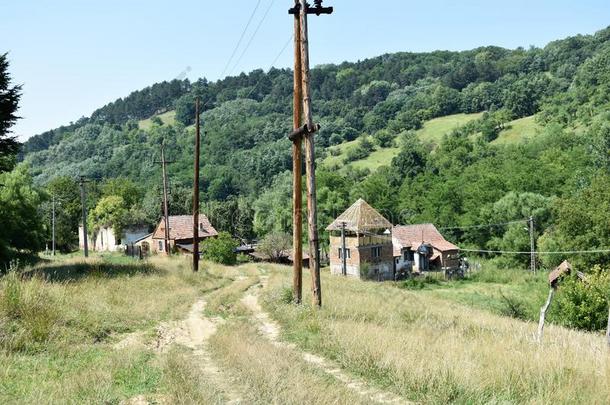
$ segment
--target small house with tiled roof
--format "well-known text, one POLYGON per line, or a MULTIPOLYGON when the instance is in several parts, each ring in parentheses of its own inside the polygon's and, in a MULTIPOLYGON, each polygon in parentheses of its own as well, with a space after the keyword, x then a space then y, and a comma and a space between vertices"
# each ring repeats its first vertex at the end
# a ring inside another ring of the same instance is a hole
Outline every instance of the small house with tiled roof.
POLYGON ((379 280, 394 279, 392 233, 392 224, 377 211, 362 199, 359 199, 328 226, 326 230, 330 232, 330 242, 329 257, 331 273, 341 275, 363 278, 369 278, 379 280))
MULTIPOLYGON (((175 249, 180 251, 192 253, 193 248, 194 222, 192 215, 169 215, 169 241, 170 249, 175 249)), ((152 235, 152 250, 158 253, 164 253, 165 229, 165 220, 163 216, 152 235)), ((208 238, 217 236, 219 234, 205 215, 199 213, 199 242, 208 238)))
POLYGON ((407 270, 417 273, 424 271, 437 270, 450 271, 459 268, 460 264, 459 257, 459 247, 446 240, 443 236, 433 224, 418 224, 416 225, 401 225, 393 227, 392 232, 393 250, 393 254, 397 271, 407 270))

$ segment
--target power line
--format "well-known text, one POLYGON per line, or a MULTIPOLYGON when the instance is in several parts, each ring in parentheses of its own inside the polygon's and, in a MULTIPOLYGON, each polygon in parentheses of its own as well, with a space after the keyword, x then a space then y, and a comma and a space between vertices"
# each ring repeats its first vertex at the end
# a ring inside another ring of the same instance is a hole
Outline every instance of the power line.
MULTIPOLYGON (((291 36, 277 55, 273 61, 270 66, 270 70, 273 67, 285 51, 288 46, 292 41, 294 37, 295 36, 291 36)), ((263 77, 261 77, 257 82, 255 85, 246 96, 245 98, 249 98, 256 89, 258 86, 262 81, 263 77)))
MULTIPOLYGON (((576 254, 599 253, 610 253, 610 249, 597 249, 593 250, 584 250, 562 251, 538 251, 534 252, 538 255, 541 254, 546 254, 550 255, 557 254, 576 254)), ((515 251, 493 250, 464 249, 460 249, 460 251, 467 252, 480 253, 503 254, 524 254, 530 255, 532 251, 515 251)))
POLYGON ((491 227, 509 225, 519 223, 525 223, 529 221, 530 220, 524 219, 522 220, 518 220, 506 222, 487 224, 483 224, 464 226, 447 227, 443 227, 437 228, 440 230, 467 229, 484 228, 491 227))
POLYGON ((252 43, 262 25, 265 20, 275 1, 276 0, 272 0, 269 5, 269 6, 266 10, 262 18, 259 22, 257 26, 251 36, 249 40, 232 69, 230 70, 229 75, 232 74, 239 64, 252 43))
POLYGON ((226 72, 239 48, 244 37, 259 7, 262 0, 258 0, 255 7, 250 16, 241 34, 239 39, 234 48, 231 55, 224 68, 220 76, 222 78, 226 72))

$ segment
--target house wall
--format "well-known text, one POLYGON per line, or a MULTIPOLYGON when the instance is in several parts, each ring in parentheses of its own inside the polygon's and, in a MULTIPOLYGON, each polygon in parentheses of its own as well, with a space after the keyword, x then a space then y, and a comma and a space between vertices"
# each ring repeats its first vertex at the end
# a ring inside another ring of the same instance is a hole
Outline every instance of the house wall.
MULTIPOLYGON (((363 239, 355 236, 346 236, 346 247, 350 252, 350 256, 346 259, 347 275, 360 278, 361 276, 361 267, 364 263, 368 263, 369 269, 368 278, 383 280, 393 279, 394 274, 393 249, 392 243, 388 241, 388 238, 378 238, 373 242, 382 242, 363 246, 359 244, 363 239), (373 258, 373 247, 381 247, 381 257, 373 258)), ((339 256, 339 250, 341 247, 341 237, 331 236, 329 256, 331 274, 342 275, 342 260, 339 256)))
MULTIPOLYGON (((93 235, 88 235, 87 239, 88 243, 88 248, 93 251, 108 251, 113 252, 121 250, 121 246, 132 242, 148 234, 148 229, 145 227, 137 227, 126 230, 123 234, 120 241, 116 239, 113 228, 111 227, 102 227, 93 235)), ((83 227, 79 225, 79 247, 84 250, 84 244, 83 227)))
POLYGON ((404 257, 404 252, 410 250, 410 248, 406 247, 408 248, 402 248, 401 250, 401 254, 400 256, 395 258, 395 263, 396 269, 397 271, 402 270, 409 270, 409 271, 413 270, 414 262, 415 261, 405 260, 404 257))

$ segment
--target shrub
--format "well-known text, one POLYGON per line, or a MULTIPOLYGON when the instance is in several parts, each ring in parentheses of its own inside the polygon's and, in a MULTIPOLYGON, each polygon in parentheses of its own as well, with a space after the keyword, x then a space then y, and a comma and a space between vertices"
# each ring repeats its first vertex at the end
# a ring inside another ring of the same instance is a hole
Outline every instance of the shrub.
POLYGON ((428 285, 439 285, 440 281, 437 279, 432 277, 424 276, 425 277, 410 278, 404 281, 399 287, 410 290, 420 290, 424 288, 428 285))
POLYGON ((362 263, 361 264, 359 270, 361 279, 369 279, 370 277, 370 267, 369 263, 364 262, 362 263))
POLYGON ((235 250, 238 245, 237 241, 227 232, 220 232, 216 238, 210 238, 203 243, 203 257, 208 260, 225 265, 234 265, 237 261, 235 250))
POLYGON ((581 281, 577 276, 572 276, 564 280, 559 286, 557 297, 557 303, 556 312, 559 322, 569 327, 594 331, 601 330, 605 328, 607 324, 608 314, 608 301, 610 298, 610 275, 608 271, 604 271, 597 265, 591 273, 587 274, 586 281, 581 281))
POLYGON ((527 310, 524 303, 520 301, 514 297, 505 295, 500 289, 500 295, 502 299, 504 306, 501 310, 501 313, 505 316, 507 316, 518 319, 525 320, 527 319, 527 310))

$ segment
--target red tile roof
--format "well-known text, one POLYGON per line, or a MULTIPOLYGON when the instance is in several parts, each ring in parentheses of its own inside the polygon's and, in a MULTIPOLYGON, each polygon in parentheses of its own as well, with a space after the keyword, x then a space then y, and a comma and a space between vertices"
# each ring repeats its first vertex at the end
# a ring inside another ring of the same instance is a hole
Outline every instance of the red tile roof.
MULTIPOLYGON (((183 215, 175 216, 169 215, 170 240, 178 240, 193 239, 193 215, 183 215)), ((201 214, 199 216, 199 234, 200 238, 209 237, 219 235, 205 215, 201 214)), ((153 233, 153 239, 165 239, 165 222, 163 217, 153 233)))
POLYGON ((417 249, 422 243, 428 243, 437 250, 442 252, 454 250, 460 250, 457 246, 449 242, 444 238, 433 224, 419 224, 417 225, 409 225, 403 226, 401 225, 393 227, 392 232, 393 240, 396 254, 396 249, 397 247, 399 252, 401 248, 409 247, 413 250, 417 249))

